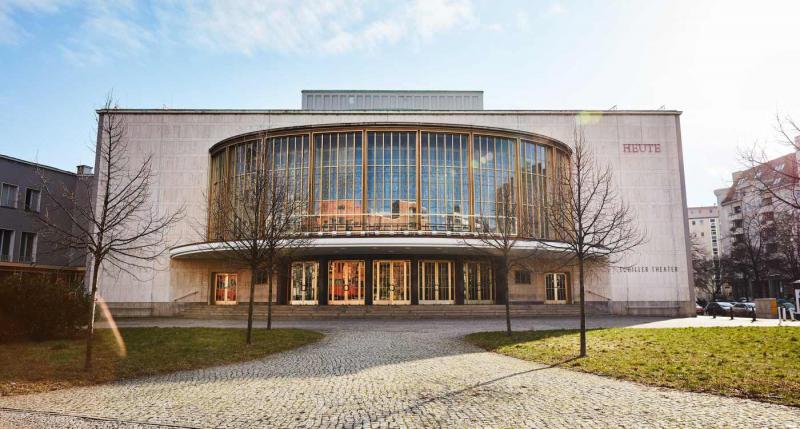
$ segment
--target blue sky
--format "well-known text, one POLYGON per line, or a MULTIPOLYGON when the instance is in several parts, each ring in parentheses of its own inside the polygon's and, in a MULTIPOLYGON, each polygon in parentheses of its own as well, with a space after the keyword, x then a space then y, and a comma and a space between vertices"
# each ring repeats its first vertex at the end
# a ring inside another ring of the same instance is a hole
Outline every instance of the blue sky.
POLYGON ((79 163, 93 163, 94 111, 111 89, 124 107, 223 108, 300 108, 300 89, 484 89, 486 109, 604 109, 616 105, 620 109, 681 109, 689 205, 712 204, 714 188, 728 185, 730 172, 738 168, 737 149, 760 141, 776 155, 790 151, 775 144, 775 114, 800 116, 800 45, 796 31, 800 2, 672 1, 503 1, 455 0, 361 1, 357 0, 283 1, 187 1, 0 0, 0 153, 72 170, 79 163))

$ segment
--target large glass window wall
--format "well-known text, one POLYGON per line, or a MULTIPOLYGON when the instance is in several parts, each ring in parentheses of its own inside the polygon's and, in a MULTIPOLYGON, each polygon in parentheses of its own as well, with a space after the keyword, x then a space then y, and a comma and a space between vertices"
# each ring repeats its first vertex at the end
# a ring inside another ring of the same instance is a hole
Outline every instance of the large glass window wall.
POLYGON ((315 221, 311 224, 322 231, 349 231, 362 229, 363 179, 363 163, 362 132, 323 133, 314 135, 315 143, 314 181, 313 198, 315 221))
POLYGON ((516 231, 516 191, 514 178, 515 139, 491 136, 476 135, 473 138, 472 171, 474 183, 473 187, 475 222, 474 229, 479 232, 516 231))
POLYGON ((420 146, 421 182, 421 225, 424 230, 435 231, 469 231, 469 207, 468 134, 422 132, 420 146))
POLYGON ((417 184, 416 173, 417 157, 416 131, 391 132, 387 131, 369 131, 367 135, 367 204, 366 223, 370 230, 417 230, 417 184))
MULTIPOLYGON (((336 232, 363 231, 367 232, 406 231, 461 233, 472 231, 497 231, 506 228, 525 236, 550 237, 543 211, 548 204, 559 170, 569 169, 569 151, 546 140, 460 130, 388 127, 374 130, 361 128, 248 138, 223 146, 212 153, 209 177, 209 203, 223 195, 236 200, 247 193, 249 177, 260 168, 270 168, 277 178, 285 178, 290 198, 301 199, 308 210, 300 211, 308 231, 336 232)), ((222 239, 221 226, 209 219, 209 239, 222 239)))

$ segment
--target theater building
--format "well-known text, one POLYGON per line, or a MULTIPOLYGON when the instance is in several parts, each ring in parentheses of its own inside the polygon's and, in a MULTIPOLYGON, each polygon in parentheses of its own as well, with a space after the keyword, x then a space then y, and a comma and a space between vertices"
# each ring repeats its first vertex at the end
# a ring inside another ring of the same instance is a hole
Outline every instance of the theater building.
MULTIPOLYGON (((274 276, 275 293, 268 299, 266 287, 256 287, 256 303, 276 302, 278 314, 348 311, 360 314, 424 306, 429 314, 464 314, 470 308, 500 308, 506 299, 529 314, 564 314, 560 309, 573 307, 577 297, 573 267, 555 265, 548 249, 533 238, 550 238, 541 210, 547 202, 559 167, 568 169, 574 125, 580 123, 599 160, 612 165, 620 195, 631 204, 649 240, 619 265, 588 277, 587 299, 594 313, 688 315, 694 311, 687 249, 688 239, 679 116, 678 111, 588 111, 484 110, 481 91, 303 91, 300 110, 221 110, 115 109, 124 119, 131 162, 152 155, 155 178, 152 202, 161 211, 186 207, 186 220, 171 231, 171 246, 151 271, 133 276, 107 269, 100 275, 100 293, 118 315, 226 314, 248 301, 250 273, 221 257, 226 250, 210 226, 209 196, 235 192, 239 178, 264 167, 284 177, 297 195, 308 195, 301 225, 310 242, 274 276), (496 228, 504 194, 515 198, 517 213, 530 226, 518 249, 533 254, 528 264, 501 278, 494 262, 477 252, 479 230, 496 228)), ((267 277, 259 272, 259 284, 267 277)))

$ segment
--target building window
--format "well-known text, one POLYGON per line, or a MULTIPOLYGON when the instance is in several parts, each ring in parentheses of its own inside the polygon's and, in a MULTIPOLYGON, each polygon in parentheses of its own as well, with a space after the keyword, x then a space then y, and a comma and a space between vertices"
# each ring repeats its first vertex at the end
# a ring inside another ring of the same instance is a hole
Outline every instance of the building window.
POLYGON ((25 209, 26 211, 35 212, 39 213, 40 209, 40 191, 35 189, 26 189, 25 209))
POLYGON ((475 229, 479 232, 504 232, 512 234, 516 234, 516 217, 514 207, 516 198, 514 176, 514 165, 515 141, 511 139, 502 137, 475 135, 473 141, 473 190, 475 221, 475 229), (510 231, 502 230, 509 227, 510 231))
POLYGON ((416 202, 417 198, 416 185, 416 132, 369 131, 367 135, 367 222, 371 230, 417 230, 416 202))
POLYGON ((255 279, 255 283, 256 285, 260 285, 267 284, 267 272, 263 270, 258 270, 260 271, 256 271, 255 279))
POLYGON ((17 197, 18 187, 15 185, 3 183, 0 192, 0 206, 4 207, 17 208, 17 197))
POLYGON ((13 256, 13 249, 14 231, 4 229, 0 229, 0 261, 6 262, 11 260, 13 256))
POLYGON ((36 256, 35 258, 36 250, 37 234, 27 232, 23 232, 21 236, 20 257, 19 256, 20 262, 27 262, 32 263, 36 261, 36 256))
POLYGON ((741 213, 741 206, 734 206, 734 208, 733 209, 735 214, 741 213))
POLYGON ((422 132, 420 147, 421 184, 420 188, 421 198, 421 222, 423 229, 435 231, 443 230, 450 231, 469 231, 469 212, 468 139, 468 134, 462 134, 422 132))
POLYGON ((696 225, 696 221, 693 220, 692 223, 693 226, 696 225))
POLYGON ((488 304, 494 302, 494 276, 491 264, 479 262, 464 262, 464 277, 465 303, 472 304, 488 304))
POLYGON ((545 277, 546 295, 546 303, 566 303, 567 298, 566 295, 566 273, 547 273, 545 277))
POLYGON ((518 284, 531 284, 531 272, 527 270, 516 270, 514 273, 515 279, 515 283, 518 284))
POLYGON ((314 205, 315 213, 319 215, 317 227, 324 231, 349 230, 362 230, 362 132, 343 132, 335 133, 315 134, 314 205))

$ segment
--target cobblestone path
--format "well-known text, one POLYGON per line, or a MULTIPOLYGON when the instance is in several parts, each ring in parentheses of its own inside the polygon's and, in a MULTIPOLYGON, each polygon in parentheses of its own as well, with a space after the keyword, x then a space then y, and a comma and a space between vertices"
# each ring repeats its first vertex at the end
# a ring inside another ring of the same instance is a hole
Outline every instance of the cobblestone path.
POLYGON ((464 343, 461 336, 475 329, 469 322, 412 321, 406 322, 366 320, 345 323, 319 322, 305 324, 328 334, 321 342, 258 361, 34 395, 0 398, 0 428, 138 428, 175 427, 210 428, 291 427, 494 427, 504 428, 547 427, 579 428, 584 427, 800 427, 800 410, 745 400, 661 389, 555 368, 550 368, 482 351, 464 343))

